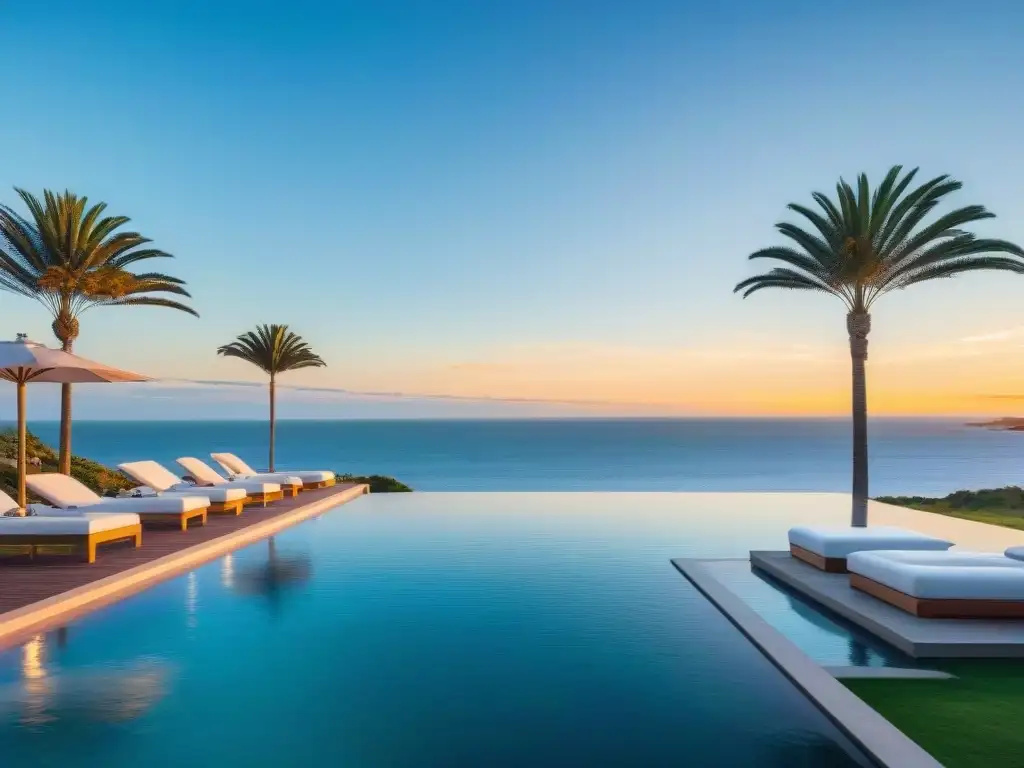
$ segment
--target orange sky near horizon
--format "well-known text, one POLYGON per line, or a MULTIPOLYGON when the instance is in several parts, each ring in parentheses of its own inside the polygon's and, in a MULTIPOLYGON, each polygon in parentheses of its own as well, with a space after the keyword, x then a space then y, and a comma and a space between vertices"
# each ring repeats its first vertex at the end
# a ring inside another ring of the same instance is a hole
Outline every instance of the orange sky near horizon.
MULTIPOLYGON (((397 380, 406 383, 402 391, 469 398, 520 399, 589 405, 596 413, 615 412, 660 415, 797 415, 816 416, 848 414, 850 404, 850 359, 844 346, 757 343, 724 347, 652 348, 573 344, 495 349, 491 355, 469 362, 404 366, 347 379, 346 387, 368 390, 389 390, 397 380)), ((1012 415, 1024 395, 1024 368, 1020 358, 1024 329, 1013 329, 936 345, 873 345, 868 360, 869 409, 873 415, 1012 415)))

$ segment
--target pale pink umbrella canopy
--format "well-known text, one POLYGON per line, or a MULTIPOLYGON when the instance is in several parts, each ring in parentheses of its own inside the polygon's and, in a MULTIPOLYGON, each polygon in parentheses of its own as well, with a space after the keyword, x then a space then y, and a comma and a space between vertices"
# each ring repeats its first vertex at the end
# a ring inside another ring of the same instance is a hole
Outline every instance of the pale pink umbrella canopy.
POLYGON ((113 383, 150 381, 150 377, 118 369, 30 341, 20 333, 17 340, 12 342, 0 342, 0 378, 15 383, 18 387, 18 433, 19 437, 18 468, 19 475, 18 504, 24 509, 26 501, 25 483, 26 465, 24 388, 27 383, 113 383))
POLYGON ((0 378, 15 382, 22 380, 29 382, 70 383, 109 383, 150 381, 150 377, 104 365, 73 354, 50 348, 26 339, 21 339, 14 341, 0 342, 0 378))

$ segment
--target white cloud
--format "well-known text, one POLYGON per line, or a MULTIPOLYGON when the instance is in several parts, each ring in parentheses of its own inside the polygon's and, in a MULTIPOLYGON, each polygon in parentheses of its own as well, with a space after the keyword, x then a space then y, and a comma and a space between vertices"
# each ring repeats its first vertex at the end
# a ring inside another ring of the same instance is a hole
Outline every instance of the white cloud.
POLYGON ((960 343, 971 344, 984 343, 988 343, 1006 340, 1024 335, 1024 325, 1015 327, 986 333, 967 336, 959 339, 960 343))

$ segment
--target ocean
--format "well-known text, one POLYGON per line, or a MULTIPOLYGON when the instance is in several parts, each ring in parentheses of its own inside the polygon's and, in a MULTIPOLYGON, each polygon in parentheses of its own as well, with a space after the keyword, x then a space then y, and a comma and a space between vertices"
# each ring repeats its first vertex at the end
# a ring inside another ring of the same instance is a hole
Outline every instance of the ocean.
MULTIPOLYGON (((567 419, 563 420, 420 420, 338 421, 286 420, 278 423, 277 466, 393 476, 422 491, 850 491, 851 437, 848 419, 567 419)), ((879 419, 870 422, 871 495, 944 494, 960 489, 1002 486, 1024 482, 1024 434, 964 426, 963 420, 879 419)), ((75 421, 73 451, 111 466, 124 461, 154 459, 177 471, 174 459, 187 454, 207 459, 211 451, 233 451, 259 470, 266 466, 266 422, 241 421, 75 421)), ((57 422, 33 422, 29 428, 50 444, 57 445, 57 422)))

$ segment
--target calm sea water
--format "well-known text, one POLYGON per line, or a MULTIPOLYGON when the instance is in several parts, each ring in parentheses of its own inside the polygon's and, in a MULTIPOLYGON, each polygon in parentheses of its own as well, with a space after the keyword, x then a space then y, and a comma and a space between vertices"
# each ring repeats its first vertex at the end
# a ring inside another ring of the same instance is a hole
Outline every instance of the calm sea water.
POLYGON ((273 543, 260 542, 0 655, 0 765, 120 768, 190 766, 358 766, 362 768, 685 765, 712 768, 840 768, 867 764, 817 709, 669 563, 672 557, 742 557, 752 548, 778 548, 788 524, 812 518, 838 522, 849 514, 845 497, 736 494, 418 494, 370 495, 285 531, 273 543))
MULTIPOLYGON (((847 420, 665 420, 404 421, 281 421, 278 428, 278 468, 303 468, 393 475, 420 490, 548 491, 553 490, 710 490, 849 491, 851 431, 847 420)), ((873 494, 944 494, 962 488, 991 487, 1024 482, 1024 434, 971 428, 952 420, 875 420, 871 425, 870 463, 873 494)), ((212 450, 238 453, 258 470, 266 466, 266 423, 257 422, 78 422, 74 430, 74 451, 111 465, 130 460, 153 459, 174 467, 174 459, 183 455, 207 457, 212 450)), ((53 445, 57 439, 57 424, 33 423, 31 428, 53 445)))

